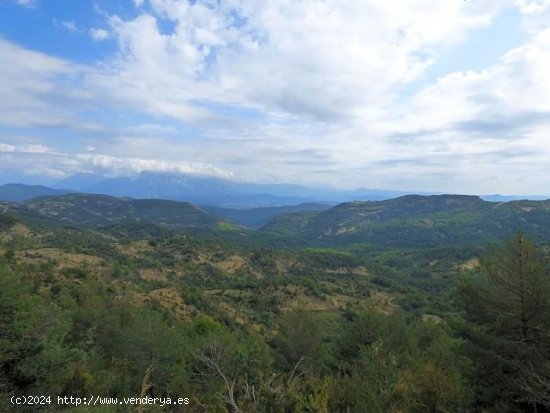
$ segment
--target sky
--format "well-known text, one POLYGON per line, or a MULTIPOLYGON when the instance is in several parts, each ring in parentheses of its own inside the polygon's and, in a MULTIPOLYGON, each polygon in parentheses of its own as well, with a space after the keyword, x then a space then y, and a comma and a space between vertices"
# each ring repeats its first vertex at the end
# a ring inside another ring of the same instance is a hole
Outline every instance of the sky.
POLYGON ((81 172, 118 176, 148 171, 189 173, 253 182, 323 185, 346 189, 371 188, 461 193, 550 194, 550 0, 281 0, 275 1, 253 0, 0 0, 0 182, 13 181, 47 183, 81 172))

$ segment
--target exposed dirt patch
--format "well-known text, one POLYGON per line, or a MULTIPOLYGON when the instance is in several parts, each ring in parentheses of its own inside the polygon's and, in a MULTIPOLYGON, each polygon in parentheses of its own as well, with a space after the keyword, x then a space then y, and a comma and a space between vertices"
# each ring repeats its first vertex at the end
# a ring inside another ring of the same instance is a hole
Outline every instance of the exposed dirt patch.
POLYGON ((119 251, 123 253, 128 255, 137 256, 142 255, 153 250, 153 249, 147 240, 139 240, 126 244, 119 244, 118 247, 119 251))
POLYGON ((2 234, 0 234, 0 240, 7 242, 22 238, 25 239, 33 238, 34 235, 29 228, 24 225, 20 223, 16 223, 8 229, 2 234))
POLYGON ((248 262, 241 256, 237 255, 232 255, 222 261, 213 264, 213 266, 221 271, 233 274, 237 272, 243 268, 248 262))
POLYGON ((381 311, 386 314, 392 313, 399 307, 395 302, 395 298, 389 294, 385 292, 379 291, 375 291, 368 300, 369 302, 374 304, 381 311))
POLYGON ((166 277, 161 271, 154 269, 147 268, 143 268, 138 270, 138 272, 141 278, 147 281, 167 281, 166 277))
POLYGON ((274 262, 277 273, 282 274, 286 274, 289 272, 289 268, 297 263, 293 260, 288 260, 281 258, 275 258, 274 262))
POLYGON ((430 314, 423 314, 422 317, 422 321, 430 321, 436 323, 434 324, 439 324, 444 323, 444 320, 440 317, 436 315, 430 314))
POLYGON ((68 253, 56 248, 42 248, 38 249, 21 251, 16 254, 17 258, 27 261, 34 262, 44 262, 50 260, 54 260, 58 262, 58 267, 60 268, 87 265, 92 265, 96 266, 101 264, 103 260, 99 257, 85 254, 68 253))
MULTIPOLYGON (((232 316, 237 323, 244 325, 248 325, 254 328, 255 325, 249 320, 245 318, 240 314, 238 310, 233 307, 226 302, 220 302, 218 307, 225 311, 232 316)), ((256 331, 258 326, 255 327, 256 331)))
POLYGON ((362 305, 368 302, 364 299, 350 296, 343 294, 335 294, 320 296, 321 297, 312 295, 308 291, 299 287, 292 286, 288 286, 283 293, 282 303, 280 307, 283 312, 292 311, 299 309, 309 311, 339 311, 346 307, 347 304, 362 305))
POLYGON ((359 267, 349 268, 344 267, 333 269, 328 269, 324 270, 324 272, 337 274, 339 273, 352 274, 364 276, 368 276, 369 272, 367 268, 363 266, 357 266, 359 267))
POLYGON ((469 270, 474 269, 479 267, 480 265, 479 259, 475 258, 473 258, 463 263, 458 265, 458 268, 462 270, 469 270))
POLYGON ((181 296, 176 288, 164 288, 150 291, 148 294, 149 299, 163 308, 172 312, 178 319, 183 320, 189 319, 191 316, 193 311, 192 307, 185 304, 181 296))
POLYGON ((20 223, 16 223, 12 228, 11 226, 10 232, 17 236, 24 238, 29 238, 33 235, 32 234, 31 230, 26 226, 20 223))
POLYGON ((352 272, 354 274, 365 276, 366 276, 370 275, 369 271, 366 267, 362 266, 358 266, 353 269, 352 272))
POLYGON ((358 228, 354 227, 341 227, 343 228, 339 228, 336 232, 335 235, 343 235, 356 232, 358 228))

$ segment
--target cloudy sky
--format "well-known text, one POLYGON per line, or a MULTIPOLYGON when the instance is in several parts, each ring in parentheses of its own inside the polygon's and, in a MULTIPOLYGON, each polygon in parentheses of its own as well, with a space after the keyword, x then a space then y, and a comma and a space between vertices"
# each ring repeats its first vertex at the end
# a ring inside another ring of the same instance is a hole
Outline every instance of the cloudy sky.
POLYGON ((146 170, 193 173, 246 181, 324 184, 345 188, 375 188, 472 193, 550 194, 550 0, 274 0, 78 0, 0 0, 0 181, 18 180, 48 182, 78 172, 94 172, 112 176, 133 174, 146 170))

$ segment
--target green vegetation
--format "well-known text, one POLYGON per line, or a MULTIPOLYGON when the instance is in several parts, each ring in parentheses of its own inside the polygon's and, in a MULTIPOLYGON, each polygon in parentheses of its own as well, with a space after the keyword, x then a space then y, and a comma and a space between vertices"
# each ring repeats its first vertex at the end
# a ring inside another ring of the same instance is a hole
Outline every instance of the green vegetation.
POLYGON ((443 196, 408 196, 380 202, 361 202, 345 203, 319 213, 303 213, 278 216, 262 229, 287 237, 295 237, 307 242, 313 240, 319 244, 334 246, 358 243, 368 243, 375 249, 411 248, 472 246, 483 244, 511 236, 516 230, 523 229, 539 240, 547 240, 550 236, 550 201, 516 201, 505 203, 486 202, 475 196, 441 195, 443 196))
POLYGON ((481 263, 483 275, 463 283, 459 289, 459 299, 465 311, 465 319, 469 322, 462 326, 463 335, 469 338, 471 357, 476 363, 479 399, 488 404, 505 411, 510 411, 518 404, 550 407, 550 278, 543 258, 532 243, 524 237, 522 233, 518 233, 514 238, 495 248, 481 263), (495 394, 501 395, 495 402, 494 398, 495 394))
MULTIPOLYGON (((475 240, 498 239, 510 230, 492 231, 494 220, 523 218, 526 230, 537 227, 533 237, 538 240, 549 224, 544 203, 535 203, 528 212, 524 203, 490 204, 471 197, 414 198, 385 203, 350 203, 325 211, 283 215, 276 220, 308 216, 307 221, 337 215, 330 228, 350 213, 365 237, 330 235, 330 243, 308 224, 285 229, 286 234, 247 230, 217 218, 191 205, 161 201, 136 201, 97 196, 72 195, 37 199, 20 206, 5 204, 0 215, 0 411, 14 411, 9 396, 37 394, 119 397, 190 397, 188 412, 550 412, 550 278, 548 270, 549 247, 543 243, 535 244, 521 232, 491 247, 475 240), (482 225, 483 237, 465 236, 469 226, 490 216, 493 221, 482 225), (491 215, 495 209, 508 211, 499 215, 491 215), (290 235, 306 228, 298 237, 290 235)), ((52 405, 18 411, 94 411, 83 408, 52 405)), ((179 411, 172 407, 144 406, 143 411, 179 411)), ((123 405, 97 411, 136 411, 123 405)))

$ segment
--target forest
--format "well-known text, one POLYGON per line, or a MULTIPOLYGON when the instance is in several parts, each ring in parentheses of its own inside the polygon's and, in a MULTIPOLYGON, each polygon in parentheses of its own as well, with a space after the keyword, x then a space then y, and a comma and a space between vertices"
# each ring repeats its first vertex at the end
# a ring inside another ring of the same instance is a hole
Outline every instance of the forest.
POLYGON ((206 213, 188 204, 176 205, 152 201, 126 208, 117 199, 100 198, 103 215, 93 215, 92 197, 60 197, 37 198, 26 205, 4 203, 0 218, 0 411, 149 412, 550 412, 550 249, 544 237, 545 206, 516 222, 514 213, 502 215, 509 224, 507 235, 483 226, 484 236, 471 237, 458 222, 473 226, 486 212, 473 209, 480 201, 450 199, 457 206, 456 215, 437 211, 439 201, 449 209, 449 198, 404 200, 395 211, 392 203, 355 203, 326 210, 277 216, 260 231, 206 213), (57 396, 188 398, 190 404, 133 406, 118 405, 74 406, 57 404, 57 396), (321 239, 316 233, 322 225, 345 227, 342 220, 367 232, 344 232, 344 238, 321 239), (10 400, 13 395, 52 395, 52 404, 14 406, 10 400), (359 223, 358 218, 374 207, 378 222, 359 223), (316 226, 283 226, 289 230, 271 230, 305 218, 316 226), (306 228, 297 236, 289 229, 306 228), (404 204, 414 207, 414 212, 402 210, 404 204), (353 218, 341 214, 352 208, 353 218))

